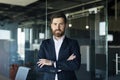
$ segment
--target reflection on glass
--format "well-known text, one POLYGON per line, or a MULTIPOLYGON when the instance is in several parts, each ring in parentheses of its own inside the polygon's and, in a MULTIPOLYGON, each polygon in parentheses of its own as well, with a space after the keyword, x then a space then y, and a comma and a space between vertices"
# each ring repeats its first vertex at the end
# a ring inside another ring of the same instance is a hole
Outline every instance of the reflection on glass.
POLYGON ((24 56, 25 52, 25 32, 20 28, 19 27, 17 32, 18 32, 17 38, 18 40, 18 53, 22 61, 23 59, 24 61, 25 54, 24 56))
POLYGON ((10 40, 11 36, 11 32, 8 30, 0 30, 0 39, 10 40))
POLYGON ((105 22, 100 22, 99 25, 99 34, 100 36, 104 36, 105 35, 106 27, 105 22))

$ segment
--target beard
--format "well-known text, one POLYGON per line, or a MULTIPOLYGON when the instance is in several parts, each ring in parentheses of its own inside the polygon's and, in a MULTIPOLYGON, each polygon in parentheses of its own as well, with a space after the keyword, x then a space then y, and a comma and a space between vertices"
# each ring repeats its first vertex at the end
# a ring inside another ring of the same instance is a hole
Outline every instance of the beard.
POLYGON ((62 31, 59 29, 52 31, 53 35, 57 37, 60 37, 64 35, 64 31, 62 31))

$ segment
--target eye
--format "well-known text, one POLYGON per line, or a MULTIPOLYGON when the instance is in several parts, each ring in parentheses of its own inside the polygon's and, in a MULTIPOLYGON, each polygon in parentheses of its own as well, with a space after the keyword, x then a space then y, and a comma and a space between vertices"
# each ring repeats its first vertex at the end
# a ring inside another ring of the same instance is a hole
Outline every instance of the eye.
POLYGON ((57 23, 52 23, 55 25, 57 25, 57 23))
POLYGON ((61 26, 65 25, 63 24, 65 23, 60 23, 61 26))

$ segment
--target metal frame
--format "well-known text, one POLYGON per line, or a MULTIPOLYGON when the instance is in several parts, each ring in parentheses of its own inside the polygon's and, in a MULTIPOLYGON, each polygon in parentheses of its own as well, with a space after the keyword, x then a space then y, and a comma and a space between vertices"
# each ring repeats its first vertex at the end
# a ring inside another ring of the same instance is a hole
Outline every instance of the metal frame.
POLYGON ((118 66, 120 62, 119 60, 120 58, 118 55, 118 53, 116 53, 116 76, 120 71, 120 70, 118 66))

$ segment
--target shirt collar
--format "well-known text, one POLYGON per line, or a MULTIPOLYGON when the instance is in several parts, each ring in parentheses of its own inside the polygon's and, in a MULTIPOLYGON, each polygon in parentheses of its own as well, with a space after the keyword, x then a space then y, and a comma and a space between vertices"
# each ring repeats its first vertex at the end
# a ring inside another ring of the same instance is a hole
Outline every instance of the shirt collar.
POLYGON ((56 40, 54 35, 53 37, 53 40, 56 41, 63 41, 65 37, 65 35, 64 35, 58 40, 56 40))

